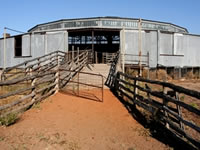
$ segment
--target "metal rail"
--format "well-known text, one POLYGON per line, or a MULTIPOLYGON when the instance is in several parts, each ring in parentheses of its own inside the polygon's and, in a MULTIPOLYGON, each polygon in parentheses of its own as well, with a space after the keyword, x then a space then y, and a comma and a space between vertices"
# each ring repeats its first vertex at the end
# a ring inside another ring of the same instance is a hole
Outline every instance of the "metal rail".
POLYGON ((103 102, 104 98, 104 79, 103 75, 99 74, 85 72, 72 70, 64 69, 59 69, 59 71, 60 73, 65 72, 70 72, 71 75, 72 73, 74 77, 73 78, 69 76, 67 76, 69 77, 65 79, 64 77, 64 79, 60 78, 61 83, 63 81, 64 81, 68 83, 68 84, 71 83, 77 83, 77 92, 78 96, 82 96, 80 94, 81 89, 80 91, 80 85, 85 85, 89 87, 93 87, 96 88, 101 89, 101 100, 99 101, 103 102), (86 82, 81 81, 83 82, 80 81, 80 76, 84 74, 84 75, 88 75, 87 79, 88 78, 90 80, 94 77, 98 77, 101 79, 97 79, 97 81, 101 81, 101 83, 99 86, 96 82, 92 84, 88 83, 87 80, 83 80, 86 82), (78 80, 76 81, 73 80, 78 80), (92 75, 93 77, 91 77, 92 75))

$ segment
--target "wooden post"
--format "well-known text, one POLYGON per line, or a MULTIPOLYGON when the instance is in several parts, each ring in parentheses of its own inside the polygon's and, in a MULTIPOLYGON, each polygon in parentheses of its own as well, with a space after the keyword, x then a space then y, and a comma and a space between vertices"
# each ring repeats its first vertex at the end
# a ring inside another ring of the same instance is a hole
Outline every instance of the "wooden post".
MULTIPOLYGON (((40 62, 40 57, 38 60, 38 71, 40 71, 41 67, 40 62)), ((40 72, 38 72, 38 73, 39 73, 40 72)))
POLYGON ((115 75, 114 88, 116 93, 118 96, 118 92, 117 92, 119 89, 119 80, 117 79, 120 79, 120 75, 117 71, 116 77, 115 75))
POLYGON ((32 80, 31 85, 33 87, 32 92, 33 96, 32 97, 32 102, 35 102, 36 100, 35 96, 36 98, 36 91, 35 93, 36 86, 35 88, 36 78, 32 80))
MULTIPOLYGON (((175 105, 177 106, 178 116, 182 118, 182 114, 181 107, 179 105, 175 105)), ((175 97, 178 101, 180 101, 179 94, 180 93, 176 92, 175 97)), ((184 130, 184 124, 181 122, 183 121, 179 121, 180 128, 184 130)))
POLYGON ((182 76, 181 75, 181 67, 179 67, 179 78, 180 80, 182 76))
POLYGON ((55 85, 56 94, 60 89, 60 65, 59 56, 57 52, 57 71, 55 75, 56 77, 56 81, 55 79, 56 87, 55 85))
POLYGON ((60 87, 59 88, 60 85, 59 84, 60 78, 59 69, 58 67, 56 74, 55 73, 56 79, 55 81, 56 85, 55 87, 56 93, 59 91, 60 87))
MULTIPOLYGON (((167 107, 168 101, 167 102, 165 98, 163 98, 163 105, 167 107)), ((167 94, 167 91, 165 87, 163 85, 163 94, 167 94)), ((168 118, 168 114, 164 109, 164 114, 166 118, 167 120, 168 118)), ((169 128, 169 123, 168 125, 167 121, 165 125, 168 130, 169 128)))
MULTIPOLYGON (((137 80, 135 78, 134 83, 134 88, 133 95, 134 93, 133 99, 133 103, 136 99, 137 89, 136 85, 137 87, 137 80)), ((134 102, 134 108, 136 106, 134 102)))
POLYGON ((96 62, 94 63, 98 63, 97 56, 97 52, 95 50, 95 60, 96 62))
POLYGON ((77 58, 78 64, 79 67, 79 47, 77 47, 77 54, 78 60, 77 58))

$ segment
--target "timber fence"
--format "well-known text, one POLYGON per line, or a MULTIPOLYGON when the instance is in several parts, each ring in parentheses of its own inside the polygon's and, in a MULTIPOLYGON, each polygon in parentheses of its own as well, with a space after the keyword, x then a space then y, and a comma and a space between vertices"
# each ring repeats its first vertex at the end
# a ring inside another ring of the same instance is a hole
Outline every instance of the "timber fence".
POLYGON ((0 116, 4 116, 11 113, 15 113, 20 112, 25 110, 34 104, 51 95, 57 91, 65 86, 76 74, 78 72, 88 63, 88 56, 90 52, 86 50, 77 52, 76 54, 73 52, 66 53, 59 51, 31 60, 7 69, 3 71, 2 78, 3 79, 0 83, 0 116), (65 72, 65 69, 72 71, 65 72))
POLYGON ((183 87, 172 84, 167 82, 163 82, 155 80, 150 80, 139 77, 134 77, 121 72, 116 72, 116 67, 118 62, 119 56, 118 54, 111 66, 110 73, 106 82, 107 86, 111 88, 117 96, 121 98, 124 103, 128 104, 128 107, 133 110, 137 107, 140 111, 145 110, 149 114, 151 119, 156 122, 160 124, 171 133, 176 137, 188 143, 194 147, 194 148, 199 149, 200 147, 200 108, 194 102, 199 102, 200 98, 200 92, 192 90, 187 89, 183 87), (189 100, 194 100, 192 102, 189 100))

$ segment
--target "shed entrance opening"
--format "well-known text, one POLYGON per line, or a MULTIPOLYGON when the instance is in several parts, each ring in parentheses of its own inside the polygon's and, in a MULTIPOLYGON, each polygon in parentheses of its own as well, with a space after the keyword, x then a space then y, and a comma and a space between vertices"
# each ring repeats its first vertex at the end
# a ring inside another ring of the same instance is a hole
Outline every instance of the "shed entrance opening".
POLYGON ((80 49, 81 50, 87 49, 91 49, 93 54, 93 63, 107 63, 107 61, 105 61, 105 57, 107 56, 111 57, 112 56, 118 51, 119 51, 120 45, 120 31, 115 29, 80 29, 78 30, 69 30, 68 33, 68 37, 69 51, 80 49))

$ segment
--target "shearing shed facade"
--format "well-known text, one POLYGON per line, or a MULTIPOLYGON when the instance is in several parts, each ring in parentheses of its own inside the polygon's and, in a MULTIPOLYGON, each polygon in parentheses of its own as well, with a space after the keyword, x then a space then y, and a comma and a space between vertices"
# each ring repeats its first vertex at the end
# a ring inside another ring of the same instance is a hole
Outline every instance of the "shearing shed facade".
POLYGON ((27 33, 15 36, 11 36, 0 39, 0 68, 10 67, 36 57, 44 55, 57 50, 66 52, 79 49, 81 50, 90 49, 95 53, 95 58, 94 63, 102 63, 102 53, 115 53, 119 51, 122 54, 125 65, 137 65, 139 60, 143 66, 150 68, 165 67, 178 67, 182 68, 187 67, 200 67, 200 36, 189 34, 186 28, 171 23, 148 20, 128 18, 112 17, 96 17, 94 18, 67 19, 60 20, 37 25, 30 29, 27 33))

